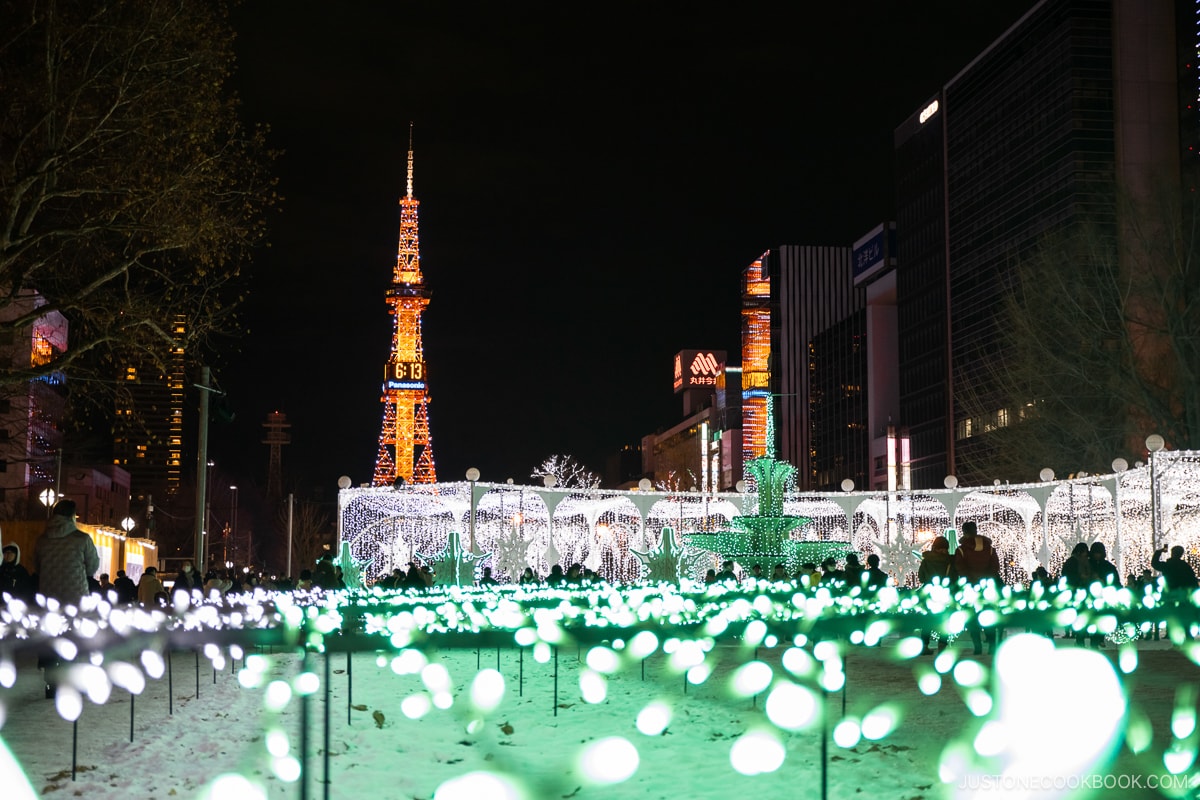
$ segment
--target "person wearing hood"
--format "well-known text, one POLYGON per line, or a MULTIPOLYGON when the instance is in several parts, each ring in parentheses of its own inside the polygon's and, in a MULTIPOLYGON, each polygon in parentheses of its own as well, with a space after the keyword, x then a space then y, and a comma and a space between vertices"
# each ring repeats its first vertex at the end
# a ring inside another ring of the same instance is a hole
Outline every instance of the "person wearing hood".
MULTIPOLYGON (((38 593, 66 605, 77 605, 89 590, 88 579, 99 570, 99 554, 91 538, 76 527, 76 503, 69 499, 61 499, 55 505, 44 531, 35 542, 34 564, 38 577, 38 593)), ((59 664, 54 657, 39 657, 38 667, 45 670, 45 697, 53 700, 56 692, 56 673, 59 664)))
MULTIPOLYGON (((20 562, 20 547, 13 542, 3 546, 3 560, 0 564, 0 595, 7 594, 13 597, 26 601, 32 600, 34 587, 32 578, 27 570, 20 562)), ((4 605, 4 599, 0 596, 0 606, 4 605)))
POLYGON ((165 589, 157 575, 157 569, 150 565, 144 571, 138 583, 138 601, 141 605, 148 606, 156 605, 166 598, 165 589))
MULTIPOLYGON (((918 578, 921 585, 930 585, 936 580, 952 580, 953 564, 953 559, 949 549, 949 542, 946 536, 936 536, 931 543, 930 549, 922 553, 922 558, 918 571, 918 578)), ((927 654, 931 652, 933 629, 926 629, 924 638, 925 642, 924 649, 927 654)), ((944 650, 946 645, 944 638, 939 637, 938 646, 938 652, 944 650)))
POLYGON ((977 584, 984 580, 991 580, 998 584, 1002 583, 998 557, 991 538, 977 534, 977 524, 973 521, 965 521, 962 526, 962 536, 954 558, 954 566, 957 576, 973 584, 977 584))
POLYGON ((930 549, 922 553, 922 557, 918 572, 918 578, 921 585, 932 584, 935 578, 940 579, 944 581, 952 577, 953 560, 949 548, 949 542, 946 536, 936 536, 931 543, 930 549))
POLYGON ((35 543, 34 564, 38 577, 38 592, 63 604, 77 605, 82 597, 88 593, 88 579, 99 570, 99 554, 91 538, 76 527, 76 503, 68 498, 57 502, 45 529, 35 543))
MULTIPOLYGON (((962 526, 962 536, 954 558, 954 567, 956 575, 970 583, 976 584, 989 579, 997 584, 1002 584, 998 556, 990 538, 978 534, 975 521, 965 521, 962 526)), ((977 618, 973 618, 967 625, 972 640, 974 655, 983 655, 982 630, 977 618)), ((997 635, 995 628, 988 628, 986 633, 988 651, 989 655, 995 647, 997 635)))

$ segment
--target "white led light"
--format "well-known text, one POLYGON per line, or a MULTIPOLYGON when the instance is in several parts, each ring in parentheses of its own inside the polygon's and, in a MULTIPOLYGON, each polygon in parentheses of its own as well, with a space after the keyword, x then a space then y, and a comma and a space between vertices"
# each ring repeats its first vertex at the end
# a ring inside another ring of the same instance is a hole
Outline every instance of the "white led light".
POLYGON ((579 754, 578 768, 583 778, 589 783, 603 785, 620 783, 629 779, 638 769, 640 758, 636 747, 624 737, 615 736, 606 738, 587 744, 579 754))
POLYGON ((642 709, 639 713, 636 720, 636 728, 643 734, 649 736, 659 736, 667 729, 672 717, 671 707, 663 701, 654 701, 642 709))
POLYGON ((472 707, 479 712, 486 714, 491 712, 500 705, 505 693, 505 680, 502 674, 494 669, 489 668, 479 671, 471 682, 470 697, 472 707))
POLYGON ((740 774, 750 776, 773 772, 779 769, 785 760, 786 750, 776 734, 772 731, 764 729, 757 729, 746 732, 735 741, 730 750, 730 764, 740 774))

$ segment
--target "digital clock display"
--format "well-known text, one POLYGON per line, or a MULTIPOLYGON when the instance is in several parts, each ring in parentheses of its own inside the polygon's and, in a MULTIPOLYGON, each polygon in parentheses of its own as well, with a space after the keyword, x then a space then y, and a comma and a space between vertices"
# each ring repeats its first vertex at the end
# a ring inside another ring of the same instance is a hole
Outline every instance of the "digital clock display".
POLYGON ((420 361, 402 361, 388 364, 385 369, 385 380, 389 388, 412 389, 420 389, 425 387, 426 376, 424 363, 420 361))

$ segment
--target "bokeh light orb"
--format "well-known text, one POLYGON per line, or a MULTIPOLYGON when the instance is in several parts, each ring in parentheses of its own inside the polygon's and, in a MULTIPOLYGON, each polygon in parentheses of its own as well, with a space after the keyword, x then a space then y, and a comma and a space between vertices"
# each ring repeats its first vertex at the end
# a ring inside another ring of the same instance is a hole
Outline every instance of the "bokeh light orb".
POLYGON ((584 780, 591 784, 606 785, 624 782, 634 775, 640 765, 640 757, 635 746, 625 738, 617 736, 600 739, 585 746, 579 754, 578 769, 584 780))

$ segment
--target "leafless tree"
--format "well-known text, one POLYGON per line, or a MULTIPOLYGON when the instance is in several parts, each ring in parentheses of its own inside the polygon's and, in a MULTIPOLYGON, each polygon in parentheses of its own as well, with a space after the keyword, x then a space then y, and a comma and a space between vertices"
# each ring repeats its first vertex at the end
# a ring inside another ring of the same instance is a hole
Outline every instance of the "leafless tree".
POLYGON ((1115 455, 1140 457, 1146 434, 1157 431, 1175 448, 1200 448, 1200 264, 1196 206, 1179 200, 1179 192, 1164 191, 1138 202, 1122 199, 1118 227, 1086 224, 1044 241, 1039 249, 1018 265, 1017 280, 1000 313, 1000 341, 983 387, 955 386, 957 403, 971 417, 972 433, 985 446, 962 449, 971 455, 964 470, 985 476, 1010 475, 1019 480, 1035 480, 1040 469, 1049 466, 1060 474, 1107 471, 1115 455))
POLYGON ((233 35, 221 0, 111 0, 0 0, 0 340, 27 332, 37 321, 58 315, 70 326, 69 347, 50 341, 22 364, 0 363, 0 389, 61 373, 86 386, 88 395, 104 398, 125 364, 139 364, 162 370, 175 347, 192 352, 215 334, 236 331, 235 308, 242 298, 238 277, 249 250, 263 239, 265 210, 276 200, 262 131, 244 129, 227 82, 233 62, 233 35))
MULTIPOLYGON (((327 552, 336 555, 333 550, 336 536, 330 514, 317 503, 305 501, 296 501, 293 508, 292 521, 292 570, 295 578, 304 569, 311 569, 321 555, 327 552)), ((281 536, 286 542, 287 534, 287 510, 286 505, 280 510, 277 520, 281 536)))
POLYGON ((601 477, 577 461, 573 456, 556 454, 549 457, 539 466, 532 471, 531 477, 538 480, 543 480, 548 475, 553 476, 557 487, 592 489, 599 488, 601 481, 601 477))

